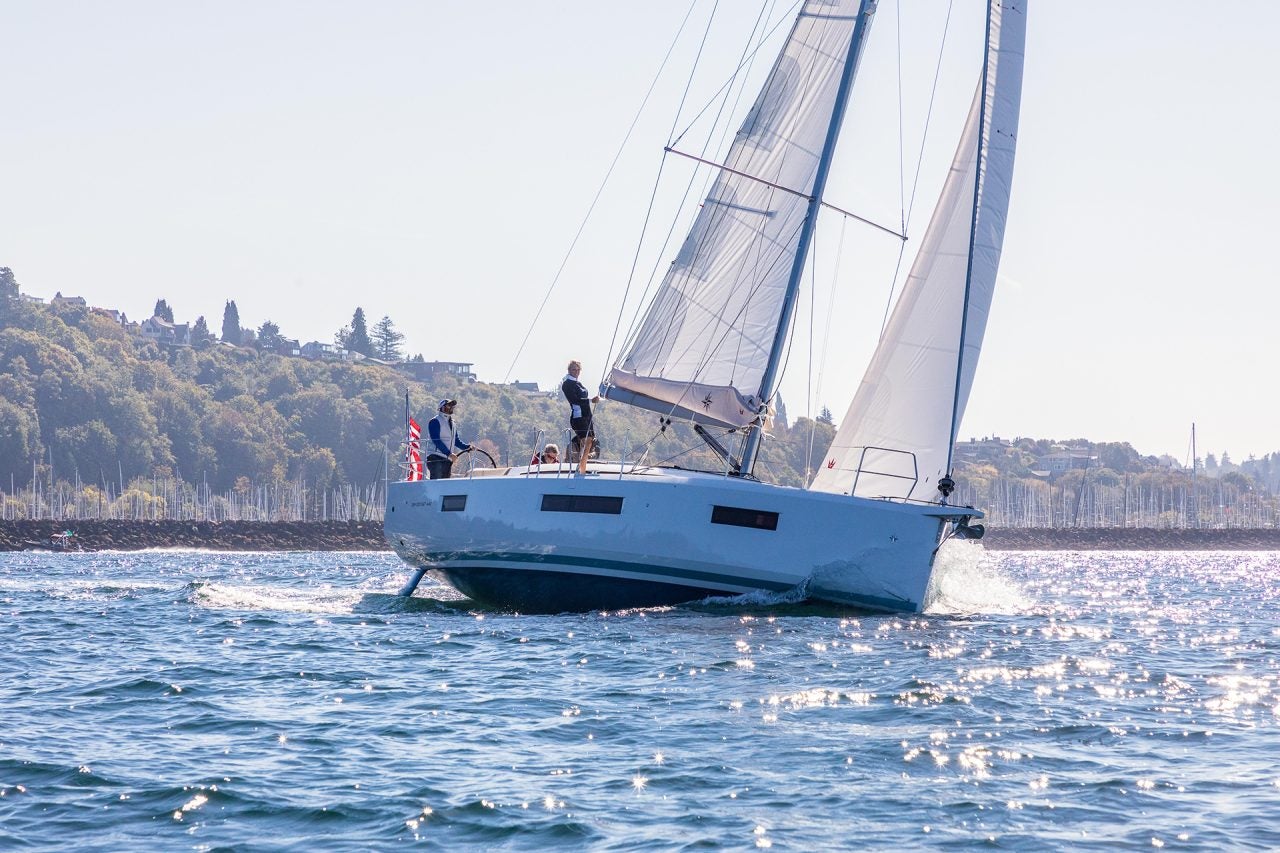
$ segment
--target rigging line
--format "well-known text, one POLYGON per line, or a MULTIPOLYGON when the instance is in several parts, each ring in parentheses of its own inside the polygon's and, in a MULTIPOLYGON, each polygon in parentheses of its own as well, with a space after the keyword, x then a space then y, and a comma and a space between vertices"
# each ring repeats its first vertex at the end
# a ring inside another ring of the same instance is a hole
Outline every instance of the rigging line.
MULTIPOLYGON (((762 280, 756 282, 752 287, 748 297, 747 303, 740 307, 738 312, 732 320, 722 322, 723 331, 718 339, 712 340, 704 350, 704 358, 693 375, 686 383, 681 396, 671 403, 666 415, 669 418, 674 416, 675 409, 683 406, 689 390, 699 380, 702 370, 706 369, 705 353, 709 350, 715 350, 722 344, 733 330, 734 323, 740 318, 749 306, 750 296, 756 292, 762 284, 762 280)), ((775 259, 775 263, 783 258, 779 254, 775 259)))
POLYGON ((671 139, 679 122, 681 113, 685 105, 704 50, 706 46, 710 30, 719 6, 719 0, 715 0, 696 54, 676 111, 672 121, 672 126, 667 139, 671 139))
POLYGON ((902 232, 906 232, 905 164, 905 154, 904 107, 902 67, 902 28, 901 13, 902 3, 895 3, 895 15, 897 50, 898 123, 899 135, 898 152, 899 156, 900 202, 900 215, 902 232))
MULTIPOLYGON (((708 365, 708 360, 712 352, 717 352, 732 330, 732 324, 751 310, 753 297, 765 283, 768 272, 767 268, 748 290, 745 300, 739 309, 738 314, 730 323, 726 324, 725 331, 718 340, 709 339, 703 349, 702 358, 697 369, 688 384, 696 382, 701 373, 708 365)), ((767 185, 777 189, 795 193, 795 191, 789 190, 782 186, 758 179, 748 174, 736 171, 726 166, 720 168, 740 175, 750 180, 760 180, 767 185)), ((736 365, 741 353, 741 348, 745 338, 740 336, 738 348, 734 354, 735 359, 734 364, 736 365)), ((759 250, 759 244, 760 240, 764 235, 757 230, 752 241, 758 252, 759 250)), ((813 201, 812 197, 801 193, 796 194, 813 201)), ((818 73, 816 68, 809 70, 810 75, 818 73)), ((824 25, 828 27, 835 26, 830 20, 824 25)), ((782 256, 775 256, 774 262, 782 260, 782 256)), ((745 265, 748 261, 744 255, 742 262, 745 265)), ((798 228, 798 230, 803 230, 803 222, 798 228)), ((779 164, 779 168, 786 163, 784 154, 784 164, 779 164)), ((808 89, 808 86, 802 86, 801 89, 808 89)), ((796 25, 797 28, 800 22, 797 20, 796 25)), ((778 67, 775 63, 774 70, 778 67)), ((767 402, 767 400, 763 400, 760 402, 767 402)), ((794 329, 794 322, 791 324, 794 329)), ((709 165, 719 165, 713 163, 709 165)), ((768 86, 766 82, 766 91, 768 86)), ((678 151, 674 153, 682 153, 678 151)), ((701 162, 708 162, 704 160, 701 162)))
MULTIPOLYGON (((603 366, 605 370, 611 371, 613 364, 613 354, 630 290, 634 282, 636 268, 638 264, 641 248, 652 217, 657 194, 666 161, 665 153, 659 166, 643 221, 640 235, 628 274, 627 282, 611 338, 607 356, 603 366)), ((641 305, 648 291, 647 287, 641 297, 641 305)), ((627 343, 625 341, 619 352, 626 349, 627 343)), ((632 323, 634 329, 634 317, 632 323)))
POLYGON ((680 134, 670 140, 670 145, 674 146, 683 138, 721 95, 732 86, 745 66, 753 62, 756 55, 764 46, 766 41, 786 22, 793 19, 792 13, 803 4, 804 0, 797 0, 790 8, 767 32, 763 34, 756 46, 736 67, 722 86, 708 98, 707 103, 689 122, 680 134))
MULTIPOLYGON (((663 150, 721 170, 765 185, 771 188, 811 201, 813 197, 802 191, 780 185, 765 179, 679 150, 671 147, 667 147, 663 150)), ((896 237, 903 241, 908 239, 906 235, 822 200, 819 200, 819 205, 825 207, 896 237)))
MULTIPOLYGON (((696 382, 701 373, 708 365, 708 359, 711 352, 717 351, 727 338, 733 323, 751 309, 753 296, 764 283, 768 273, 767 268, 756 281, 749 287, 745 300, 739 308, 737 316, 725 324, 725 330, 718 340, 713 337, 708 339, 707 343, 704 347, 701 361, 698 368, 690 380, 689 384, 696 382)), ((710 162, 701 158, 692 158, 739 175, 749 180, 758 180, 773 188, 789 192, 808 198, 804 193, 797 193, 780 185, 771 183, 742 172, 710 162)), ((751 242, 757 243, 762 234, 758 233, 754 236, 758 239, 751 242)), ((774 260, 775 265, 782 257, 775 255, 774 260)), ((743 340, 739 340, 739 353, 743 340)), ((745 256, 742 262, 747 263, 745 256)), ((812 69, 810 73, 816 73, 812 69)), ((828 26, 833 25, 828 22, 828 26)), ((674 153, 683 153, 677 151, 674 153)))
MULTIPOLYGON (((822 351, 817 381, 816 396, 821 397, 830 340, 830 331, 839 274, 841 266, 847 221, 841 220, 841 229, 834 269, 832 274, 828 305, 825 319, 822 351)), ((806 463, 806 468, 812 458, 813 445, 816 439, 816 430, 817 418, 811 418, 809 439, 806 463)))
MULTIPOLYGON (((649 299, 649 291, 658 275, 658 266, 667 252, 667 248, 671 243, 672 234, 676 232, 677 219, 673 218, 667 230, 667 236, 663 238, 662 245, 654 257, 653 268, 649 270, 649 277, 644 289, 636 303, 634 312, 631 316, 631 322, 627 328, 627 335, 621 346, 620 355, 634 344, 641 331, 640 315, 649 299)), ((662 177, 662 169, 659 169, 658 178, 654 183, 653 194, 649 201, 649 209, 645 214, 645 228, 640 234, 640 239, 636 244, 635 254, 631 261, 631 269, 627 276, 627 283, 626 294, 630 295, 631 287, 635 282, 635 270, 640 261, 640 252, 644 245, 644 234, 648 232, 649 219, 652 218, 654 201, 658 194, 658 183, 662 177)), ((613 346, 617 341, 617 329, 622 327, 622 315, 626 313, 626 296, 623 296, 622 304, 618 310, 618 318, 614 326, 613 341, 609 342, 609 359, 606 363, 612 370, 613 354, 613 346)), ((683 209, 696 180, 696 173, 690 175, 689 180, 685 185, 685 191, 680 200, 677 210, 683 209)), ((724 101, 721 106, 712 125, 712 132, 724 112, 724 101)), ((751 30, 754 36, 755 29, 760 26, 760 17, 763 17, 764 11, 763 5, 759 17, 756 17, 755 25, 751 30)), ((710 145, 710 138, 713 134, 708 133, 708 140, 703 142, 703 151, 707 150, 710 145)), ((672 123, 671 133, 675 133, 676 123, 679 119, 677 114, 677 118, 672 123)), ((749 37, 743 52, 745 53, 752 42, 749 37)), ((663 165, 667 164, 667 152, 663 151, 663 165)), ((695 59, 694 69, 690 69, 690 83, 697 63, 695 59)), ((653 314, 653 306, 650 306, 649 314, 653 314)), ((654 305, 658 301, 655 296, 654 305)))
MULTIPOLYGON (((924 152, 940 77, 941 66, 949 29, 949 24, 955 0, 950 0, 944 24, 926 116, 912 187, 905 214, 905 223, 911 219, 923 161, 924 152)), ((905 243, 900 249, 884 313, 879 337, 883 339, 900 274, 905 251, 905 243)), ((904 234, 908 230, 904 225, 904 234)))
MULTIPOLYGON (((764 284, 773 265, 785 261, 785 255, 781 253, 775 253, 773 264, 763 270, 760 277, 749 287, 746 300, 740 305, 736 314, 732 318, 720 320, 722 330, 718 338, 711 338, 704 348, 702 359, 692 377, 686 385, 686 393, 690 386, 697 382, 702 372, 708 365, 706 359, 709 352, 717 350, 734 330, 737 323, 750 308, 751 300, 764 284)), ((695 307, 702 308, 696 303, 690 303, 695 307)), ((703 313, 712 314, 704 309, 703 313)), ((798 230, 800 225, 795 226, 798 230)), ((691 341, 689 348, 693 345, 691 341)))
POLYGON ((815 393, 820 397, 822 392, 825 376, 825 368, 830 340, 830 331, 837 291, 837 285, 842 262, 847 222, 842 219, 840 236, 832 275, 828 306, 824 326, 824 340, 817 385, 815 393))
MULTIPOLYGON (((647 303, 649 292, 657 277, 658 266, 665 255, 670 244, 678 223, 678 218, 673 218, 663 242, 656 256, 645 288, 635 306, 627 337, 621 350, 625 350, 633 345, 643 328, 640 318, 641 312, 647 303)), ((703 143, 701 152, 705 154, 711 145, 711 138, 717 125, 726 112, 726 104, 728 100, 728 92, 722 87, 725 97, 721 100, 719 109, 707 137, 703 143)), ((744 46, 742 54, 752 57, 759 49, 759 44, 754 51, 750 49, 751 42, 759 28, 761 22, 767 16, 763 5, 753 28, 752 35, 744 46)), ((697 172, 691 175, 682 195, 677 209, 683 209, 689 198, 693 185, 697 179, 697 172)), ((654 313, 654 309, 663 291, 663 286, 659 284, 659 295, 655 297, 646 318, 654 313)), ((733 106, 729 111, 730 115, 734 112, 741 97, 743 87, 740 86, 733 106)), ((721 146, 730 129, 727 121, 721 135, 721 146)), ((638 243, 633 264, 633 269, 638 262, 641 245, 638 243)), ((741 62, 739 67, 748 66, 752 60, 749 57, 747 61, 741 62)), ((710 182, 710 177, 703 182, 704 193, 710 182)), ((619 313, 619 322, 625 310, 625 302, 619 313)), ((629 279, 628 292, 632 283, 629 279)), ((657 186, 655 185, 654 192, 656 197, 657 186)), ((773 0, 769 0, 771 9, 773 0)), ((612 345, 609 353, 612 355, 612 345)))
MULTIPOLYGON (((779 394, 782 381, 788 369, 792 346, 794 342, 794 332, 798 319, 798 312, 793 312, 790 322, 790 327, 787 331, 787 348, 780 367, 777 373, 777 379, 775 383, 774 393, 769 399, 761 401, 767 404, 779 394)), ((810 242, 813 253, 811 259, 816 257, 817 245, 817 229, 815 228, 810 242)), ((816 264, 811 260, 809 267, 812 276, 816 264)))
MULTIPOLYGON (((810 67, 807 72, 806 79, 799 88, 802 91, 810 91, 812 88, 812 82, 815 76, 820 73, 816 64, 810 67)), ((737 366, 741 357, 743 344, 745 340, 745 335, 739 337, 738 342, 738 346, 734 354, 734 365, 737 366)), ((761 238, 765 236, 762 232, 758 231, 755 236, 756 251, 762 252, 761 242, 761 238)), ((748 295, 748 299, 744 306, 744 310, 750 310, 751 306, 751 300, 758 288, 754 288, 748 295)), ((778 163, 776 167, 779 172, 787 165, 788 154, 784 153, 782 157, 782 162, 778 163)), ((764 389, 762 381, 761 386, 753 397, 761 397, 761 403, 768 404, 768 400, 763 398, 763 394, 761 393, 764 389)), ((823 26, 824 30, 828 30, 835 26, 834 19, 827 19, 823 26)), ((810 202, 810 209, 816 197, 801 195, 810 202)), ((800 20, 798 16, 792 35, 794 35, 799 26, 800 20)), ((775 64, 774 71, 779 68, 780 58, 775 64)), ((797 249, 803 252, 803 248, 799 246, 799 240, 797 240, 797 249)), ((802 234, 804 229, 802 224, 798 233, 802 234)), ((812 214, 816 217, 818 211, 814 210, 812 214)), ((760 284, 764 284, 764 279, 760 278, 760 284)), ((788 344, 788 359, 789 355, 790 338, 788 344)), ((785 294, 783 300, 783 305, 785 305, 785 294)), ((792 329, 794 329, 794 323, 792 323, 792 329)), ((750 175, 748 178, 754 180, 750 175)), ((783 370, 785 373, 785 364, 783 370)), ((791 333, 789 329, 788 334, 791 333)), ((781 378, 779 375, 779 382, 781 378)), ((820 199, 817 200, 821 203, 820 199)))
MULTIPOLYGON (((813 79, 819 72, 816 64, 810 66, 804 80, 803 85, 797 86, 797 90, 806 92, 812 91, 813 79)), ((733 366, 737 366, 741 358, 743 346, 746 338, 744 333, 737 340, 737 347, 733 355, 733 366)), ((764 283, 764 277, 759 277, 758 287, 753 288, 748 294, 748 299, 743 306, 745 311, 751 310, 751 302, 755 294, 764 283)), ((761 229, 754 234, 754 244, 755 250, 763 254, 763 248, 760 244, 760 238, 764 237, 763 229, 761 229)), ((781 55, 774 63, 770 81, 764 84, 767 92, 772 84, 772 74, 777 72, 781 65, 781 55)), ((776 169, 780 172, 786 168, 788 156, 787 152, 783 152, 781 163, 778 163, 776 169)), ((800 18, 797 16, 795 25, 792 29, 791 34, 787 41, 787 45, 790 45, 791 37, 795 37, 795 33, 800 26, 800 18)), ((760 392, 764 392, 763 381, 761 386, 752 397, 762 397, 761 403, 768 403, 760 392)), ((823 25, 823 29, 829 29, 836 25, 831 19, 827 19, 823 25)), ((806 196, 801 193, 798 194, 809 200, 811 208, 813 203, 813 196, 806 196)), ((786 188, 774 184, 779 190, 786 191, 786 188)), ((751 181, 755 181, 753 175, 745 175, 751 181)), ((790 357, 790 339, 788 339, 788 357, 790 357)), ((799 233, 804 233, 804 228, 802 224, 799 233)), ((783 295, 783 305, 786 301, 786 297, 783 295)), ((786 44, 782 49, 786 51, 786 44)), ((796 245, 799 246, 799 240, 796 245)), ((794 323, 791 327, 794 328, 794 323)), ((746 259, 744 258, 744 264, 746 259)))
POLYGON ((653 92, 696 5, 697 0, 692 0, 691 4, 660 64, 658 69, 609 166, 547 290, 503 379, 503 384, 507 383, 514 368, 542 314, 603 192, 653 92))

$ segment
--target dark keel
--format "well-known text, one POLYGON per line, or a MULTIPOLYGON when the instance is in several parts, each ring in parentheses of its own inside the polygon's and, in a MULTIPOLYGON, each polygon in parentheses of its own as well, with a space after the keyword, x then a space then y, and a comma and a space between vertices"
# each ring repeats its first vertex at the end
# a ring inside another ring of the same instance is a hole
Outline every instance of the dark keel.
POLYGON ((691 586, 657 583, 653 581, 606 577, 551 571, 537 571, 484 567, 447 568, 431 569, 430 576, 445 582, 481 605, 498 609, 531 614, 548 614, 629 609, 673 605, 729 594, 725 592, 691 586))

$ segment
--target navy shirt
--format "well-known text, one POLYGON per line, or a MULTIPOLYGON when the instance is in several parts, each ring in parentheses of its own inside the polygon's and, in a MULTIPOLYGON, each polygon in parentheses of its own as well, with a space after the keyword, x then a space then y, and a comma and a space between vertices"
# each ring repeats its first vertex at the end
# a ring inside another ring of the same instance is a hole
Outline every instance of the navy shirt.
POLYGON ((562 384, 562 391, 571 406, 571 420, 575 420, 580 418, 591 419, 591 395, 585 386, 576 378, 571 375, 566 375, 562 384))

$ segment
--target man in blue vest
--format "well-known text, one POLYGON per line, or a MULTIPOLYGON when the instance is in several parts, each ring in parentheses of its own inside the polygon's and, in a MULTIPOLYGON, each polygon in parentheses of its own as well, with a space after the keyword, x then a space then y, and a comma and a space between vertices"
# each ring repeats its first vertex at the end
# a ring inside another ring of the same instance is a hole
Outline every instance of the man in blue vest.
POLYGON ((428 424, 428 454, 425 462, 431 480, 451 478, 451 468, 459 452, 471 450, 472 446, 462 441, 457 434, 452 417, 457 404, 456 400, 444 399, 439 402, 438 413, 428 424))

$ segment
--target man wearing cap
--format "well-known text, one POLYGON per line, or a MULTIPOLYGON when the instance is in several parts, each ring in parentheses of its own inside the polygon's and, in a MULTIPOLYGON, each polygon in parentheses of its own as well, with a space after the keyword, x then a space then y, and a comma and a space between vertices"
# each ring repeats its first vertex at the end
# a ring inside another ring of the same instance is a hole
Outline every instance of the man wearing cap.
POLYGON ((428 454, 425 462, 431 480, 450 478, 452 465, 459 452, 471 450, 471 446, 460 439, 455 429, 452 416, 458 403, 454 399, 441 399, 438 405, 438 413, 428 424, 428 454))

